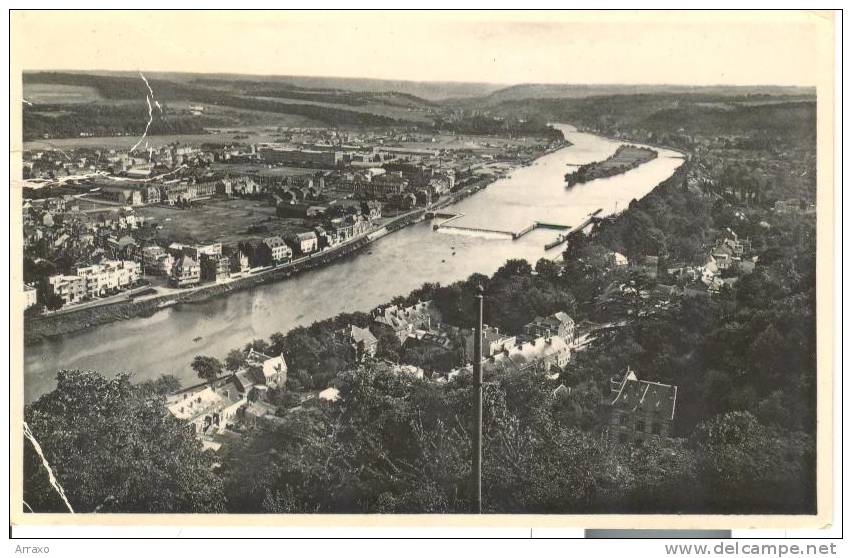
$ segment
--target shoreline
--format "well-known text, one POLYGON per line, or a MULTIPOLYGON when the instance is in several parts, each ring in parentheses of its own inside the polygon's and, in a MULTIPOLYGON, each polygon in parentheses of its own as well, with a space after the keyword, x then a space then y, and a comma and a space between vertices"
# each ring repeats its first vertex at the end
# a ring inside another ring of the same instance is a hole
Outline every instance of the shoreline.
MULTIPOLYGON (((24 347, 35 346, 50 339, 118 321, 151 316, 157 312, 177 305, 197 303, 269 283, 281 281, 317 267, 332 264, 337 260, 356 254, 379 239, 425 219, 426 213, 450 206, 477 193, 509 173, 474 180, 463 188, 427 208, 420 208, 396 217, 378 228, 327 250, 277 267, 234 279, 225 283, 211 284, 181 292, 166 293, 138 299, 123 299, 97 306, 81 308, 44 316, 29 317, 24 319, 24 347)), ((530 164, 539 158, 571 145, 567 140, 557 147, 545 149, 531 160, 516 163, 509 172, 530 164)))

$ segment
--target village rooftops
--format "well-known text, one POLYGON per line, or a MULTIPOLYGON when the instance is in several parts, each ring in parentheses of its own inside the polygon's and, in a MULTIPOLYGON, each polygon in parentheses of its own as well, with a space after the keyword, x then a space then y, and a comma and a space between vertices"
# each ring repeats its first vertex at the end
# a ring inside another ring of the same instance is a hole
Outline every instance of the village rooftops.
POLYGON ((557 329, 564 324, 574 325, 574 320, 564 312, 561 311, 546 317, 537 316, 531 323, 537 326, 552 329, 557 329))
POLYGON ((652 414, 659 414, 673 420, 676 406, 677 386, 658 383, 638 379, 634 371, 628 368, 613 399, 610 404, 613 407, 632 412, 640 411, 652 414))
POLYGON ((540 337, 532 341, 522 343, 511 347, 507 347, 484 360, 483 365, 484 371, 488 372, 525 370, 547 359, 554 359, 561 355, 570 354, 570 348, 567 342, 559 336, 551 336, 546 338, 540 337))
POLYGON ((244 396, 233 382, 233 376, 227 376, 216 380, 211 384, 206 382, 186 388, 168 396, 166 400, 166 405, 169 411, 178 419, 192 421, 206 414, 218 412, 231 406, 242 400, 244 396))
POLYGON ((390 327, 396 331, 412 328, 430 328, 433 322, 440 323, 440 316, 432 301, 424 301, 405 308, 401 308, 395 305, 391 305, 383 309, 375 319, 376 322, 390 327))

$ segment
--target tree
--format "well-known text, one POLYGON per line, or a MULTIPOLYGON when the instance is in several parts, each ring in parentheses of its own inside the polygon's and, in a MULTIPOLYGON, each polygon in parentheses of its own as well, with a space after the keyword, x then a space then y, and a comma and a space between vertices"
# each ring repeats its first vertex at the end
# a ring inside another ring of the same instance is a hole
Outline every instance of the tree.
MULTIPOLYGON (((75 512, 174 513, 211 513, 224 511, 224 498, 221 480, 213 470, 214 460, 203 448, 194 433, 165 410, 163 398, 131 384, 126 374, 107 379, 94 371, 62 371, 57 374, 57 388, 25 407, 24 417, 75 512)), ((42 462, 29 441, 24 440, 24 499, 35 512, 68 512, 51 483, 42 462)))
POLYGON ((48 310, 57 310, 61 309, 64 304, 63 300, 60 296, 53 293, 46 293, 43 300, 45 305, 48 310))
POLYGON ((537 261, 535 268, 536 273, 545 278, 549 279, 553 279, 558 276, 560 270, 560 266, 551 260, 546 258, 542 258, 537 261))
POLYGON ((237 349, 233 349, 226 355, 224 367, 230 372, 235 373, 241 369, 246 363, 246 354, 243 350, 237 349))
POLYGON ((220 361, 214 357, 201 355, 197 355, 194 359, 191 365, 192 369, 197 373, 198 377, 205 381, 212 383, 222 372, 222 365, 220 361))

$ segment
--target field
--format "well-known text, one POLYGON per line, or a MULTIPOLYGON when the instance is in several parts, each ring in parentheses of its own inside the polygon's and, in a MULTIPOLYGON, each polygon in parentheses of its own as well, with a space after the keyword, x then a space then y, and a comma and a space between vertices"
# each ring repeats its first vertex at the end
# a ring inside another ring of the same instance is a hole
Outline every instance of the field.
POLYGON ((234 199, 230 200, 212 200, 204 202, 199 206, 188 209, 181 209, 159 206, 138 208, 136 212, 154 221, 163 228, 157 230, 157 239, 167 242, 179 242, 189 244, 215 242, 230 243, 255 238, 304 230, 301 219, 287 219, 276 217, 274 208, 263 202, 248 200, 234 199), (268 232, 249 233, 248 228, 254 225, 264 225, 268 232))
MULTIPOLYGON (((211 129, 209 134, 160 135, 148 135, 149 144, 154 147, 177 143, 192 145, 198 145, 205 143, 226 145, 233 144, 246 144, 268 142, 274 141, 277 135, 273 129, 264 126, 248 128, 228 128, 228 134, 220 130, 211 129), (234 136, 238 133, 241 137, 236 140, 234 136)), ((48 145, 40 141, 24 142, 23 150, 31 150, 44 149, 50 146, 56 146, 62 148, 92 148, 129 149, 138 141, 138 135, 112 137, 92 137, 51 139, 48 145)))
POLYGON ((238 163, 234 164, 218 163, 212 163, 211 170, 234 174, 254 174, 264 177, 282 177, 312 175, 317 169, 298 167, 279 167, 267 168, 261 165, 254 163, 238 163))
POLYGON ((512 138, 492 136, 479 136, 444 134, 439 134, 434 136, 435 141, 408 142, 392 144, 387 144, 388 147, 395 147, 409 149, 422 149, 437 150, 441 149, 452 150, 470 150, 487 153, 499 151, 506 147, 529 146, 539 143, 536 139, 528 138, 512 138))
POLYGON ((101 96, 94 87, 73 85, 55 84, 28 83, 23 86, 23 95, 26 100, 34 104, 50 104, 83 103, 101 100, 101 96))
POLYGON ((410 110, 408 108, 374 103, 355 106, 337 103, 294 99, 283 97, 253 97, 261 100, 282 103, 302 104, 343 109, 351 111, 387 116, 396 119, 426 124, 433 122, 427 112, 423 110, 414 109, 410 110))

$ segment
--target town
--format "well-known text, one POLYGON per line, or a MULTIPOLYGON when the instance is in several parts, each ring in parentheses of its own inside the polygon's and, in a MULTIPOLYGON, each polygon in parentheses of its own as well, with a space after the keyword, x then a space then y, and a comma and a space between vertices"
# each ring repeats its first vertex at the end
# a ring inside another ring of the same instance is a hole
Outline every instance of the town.
POLYGON ((475 148, 463 136, 416 133, 361 133, 319 129, 275 129, 277 142, 190 146, 174 143, 136 153, 112 149, 38 149, 25 152, 24 248, 27 303, 32 315, 130 300, 147 300, 183 290, 231 283, 272 270, 293 269, 315 257, 363 245, 423 216, 427 209, 443 206, 480 189, 510 169, 559 146, 561 142, 532 137, 476 139, 475 148))

